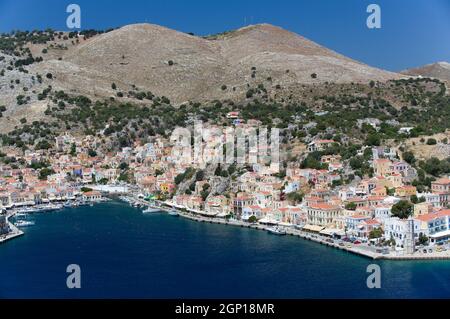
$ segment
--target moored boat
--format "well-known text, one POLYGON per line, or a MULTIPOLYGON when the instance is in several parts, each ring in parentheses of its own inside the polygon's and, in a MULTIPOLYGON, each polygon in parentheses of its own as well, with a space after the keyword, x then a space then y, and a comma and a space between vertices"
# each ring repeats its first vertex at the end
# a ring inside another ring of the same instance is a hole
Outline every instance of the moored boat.
POLYGON ((33 221, 20 220, 16 222, 13 224, 17 227, 22 227, 31 226, 35 224, 33 221))
POLYGON ((27 208, 22 208, 17 210, 17 212, 16 216, 25 216, 23 215, 39 212, 39 209, 34 207, 25 207, 27 208))
POLYGON ((279 235, 286 235, 286 231, 279 227, 270 227, 266 228, 267 231, 272 234, 279 235))
POLYGON ((157 208, 153 208, 149 207, 147 209, 143 210, 143 213, 156 213, 161 212, 161 210, 157 208))
POLYGON ((179 216, 179 213, 175 210, 173 209, 171 210, 167 213, 171 216, 179 216))

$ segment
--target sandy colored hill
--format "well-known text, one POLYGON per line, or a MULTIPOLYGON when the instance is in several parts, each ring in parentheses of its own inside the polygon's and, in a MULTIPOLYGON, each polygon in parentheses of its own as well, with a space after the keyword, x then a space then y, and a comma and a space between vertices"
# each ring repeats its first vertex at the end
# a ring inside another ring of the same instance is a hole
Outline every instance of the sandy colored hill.
POLYGON ((190 100, 207 100, 242 97, 248 89, 247 84, 254 85, 272 79, 271 83, 266 83, 267 89, 278 84, 285 87, 295 83, 356 82, 382 81, 399 77, 399 75, 370 67, 340 55, 298 35, 271 25, 264 24, 247 27, 212 38, 201 38, 155 25, 145 24, 137 24, 124 27, 93 38, 66 52, 61 61, 55 59, 36 65, 37 71, 50 71, 55 77, 55 86, 65 87, 69 91, 78 92, 95 96, 109 96, 115 93, 111 88, 111 83, 115 82, 120 90, 127 92, 132 84, 142 89, 151 91, 157 95, 169 97, 175 104, 190 100), (317 74, 317 78, 311 77, 313 73, 317 74), (222 85, 228 86, 224 91, 222 85))
POLYGON ((416 68, 409 69, 401 72, 401 73, 409 75, 429 77, 435 78, 447 81, 450 81, 450 63, 446 62, 436 62, 438 63, 431 64, 416 68))
MULTIPOLYGON (((85 95, 94 100, 112 97, 118 98, 116 93, 123 92, 122 100, 136 102, 127 98, 128 92, 136 86, 138 91, 146 92, 151 91, 154 95, 167 97, 175 104, 191 101, 205 101, 230 99, 238 102, 246 98, 247 90, 263 84, 268 96, 300 96, 299 86, 306 84, 341 83, 365 83, 401 78, 405 76, 371 67, 343 56, 296 34, 268 24, 255 25, 213 36, 199 37, 151 24, 135 24, 90 37, 68 38, 66 33, 47 44, 28 44, 33 56, 42 56, 44 61, 25 66, 27 73, 21 72, 15 68, 0 78, 0 105, 5 105, 7 110, 0 119, 1 131, 9 131, 20 124, 20 118, 26 118, 29 122, 46 118, 47 100, 38 100, 38 94, 49 86, 54 90, 62 90, 70 94, 85 95), (19 106, 16 100, 21 94, 28 102, 19 106), (116 84, 118 90, 112 90, 112 83, 116 84), (37 82, 38 74, 43 80, 37 82)), ((15 61, 15 57, 0 54, 0 69, 6 69, 15 61)))

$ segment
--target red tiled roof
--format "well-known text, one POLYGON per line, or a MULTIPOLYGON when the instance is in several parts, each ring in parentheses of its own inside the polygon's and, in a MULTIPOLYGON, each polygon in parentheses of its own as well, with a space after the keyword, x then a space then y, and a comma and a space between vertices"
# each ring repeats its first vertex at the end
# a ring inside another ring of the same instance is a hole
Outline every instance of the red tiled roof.
POLYGON ((419 216, 416 218, 424 222, 427 222, 434 219, 447 216, 450 216, 450 209, 444 209, 446 210, 442 210, 436 213, 431 213, 419 216))
POLYGON ((441 178, 431 183, 436 184, 450 184, 450 178, 444 178, 446 177, 442 178, 441 178))
POLYGON ((310 208, 324 210, 330 210, 339 209, 339 207, 325 203, 318 203, 316 204, 312 204, 311 203, 310 208))

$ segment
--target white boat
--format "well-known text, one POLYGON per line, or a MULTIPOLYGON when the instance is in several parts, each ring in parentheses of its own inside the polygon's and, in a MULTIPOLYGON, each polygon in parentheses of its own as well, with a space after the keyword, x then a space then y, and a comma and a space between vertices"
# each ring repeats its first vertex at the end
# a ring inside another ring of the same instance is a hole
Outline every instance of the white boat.
POLYGON ((179 213, 175 210, 171 210, 167 213, 171 216, 179 216, 179 213))
POLYGON ((15 223, 15 226, 20 227, 22 227, 31 226, 35 224, 33 221, 20 220, 15 223))
POLYGON ((39 209, 37 208, 30 207, 26 208, 18 209, 17 212, 16 216, 22 216, 26 214, 34 213, 39 212, 39 209))
POLYGON ((21 212, 19 213, 17 213, 13 216, 18 217, 26 217, 27 215, 27 213, 21 212))
POLYGON ((149 207, 147 209, 143 210, 143 213, 156 213, 161 212, 161 210, 157 208, 153 208, 149 207))
POLYGON ((63 205, 59 205, 55 204, 55 205, 50 204, 50 205, 41 206, 39 210, 41 212, 47 212, 59 210, 63 208, 63 205))
POLYGON ((286 231, 278 227, 269 227, 265 229, 270 233, 277 235, 286 235, 286 231))

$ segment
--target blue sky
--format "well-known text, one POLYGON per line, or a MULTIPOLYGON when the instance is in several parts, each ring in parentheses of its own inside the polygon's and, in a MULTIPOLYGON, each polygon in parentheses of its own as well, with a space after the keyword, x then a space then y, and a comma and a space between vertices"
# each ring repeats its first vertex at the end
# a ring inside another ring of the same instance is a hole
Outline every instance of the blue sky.
POLYGON ((23 30, 44 29, 49 27, 58 30, 67 30, 66 23, 67 14, 65 9, 69 3, 76 3, 82 7, 82 29, 105 29, 133 23, 146 22, 158 24, 181 31, 190 32, 200 35, 210 34, 238 28, 248 24, 263 23, 270 23, 300 34, 335 51, 373 66, 395 71, 438 61, 450 61, 450 0, 265 0, 199 0, 195 1, 179 0, 44 0, 0 0, 0 33, 18 29, 23 30), (380 4, 382 12, 382 29, 371 29, 366 28, 366 7, 372 3, 380 4))

